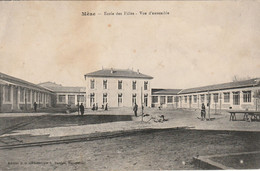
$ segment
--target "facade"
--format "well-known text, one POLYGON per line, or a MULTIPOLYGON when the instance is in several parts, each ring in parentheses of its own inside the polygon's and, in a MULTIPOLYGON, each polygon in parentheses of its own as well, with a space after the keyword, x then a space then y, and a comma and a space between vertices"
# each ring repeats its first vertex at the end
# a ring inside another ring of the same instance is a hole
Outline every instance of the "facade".
MULTIPOLYGON (((260 79, 258 78, 248 80, 232 82, 207 86, 185 89, 181 90, 175 94, 171 93, 166 89, 162 89, 158 91, 154 91, 152 94, 153 98, 158 95, 158 98, 162 98, 162 96, 168 97, 173 95, 175 98, 175 107, 179 108, 200 109, 203 102, 209 108, 216 111, 219 110, 231 109, 229 108, 236 109, 246 110, 244 109, 253 110, 260 110, 260 100, 259 102, 260 94, 260 79)), ((156 107, 157 102, 155 98, 153 101, 154 107, 156 107)))
POLYGON ((52 100, 53 92, 50 90, 34 84, 14 77, 1 73, 0 74, 0 112, 11 112, 15 111, 28 110, 33 108, 33 103, 37 101, 38 107, 51 107, 52 103, 52 100))
POLYGON ((85 107, 86 97, 86 88, 84 87, 66 87, 59 84, 54 83, 50 82, 47 82, 43 83, 37 84, 43 87, 47 88, 51 90, 55 93, 55 106, 58 107, 69 105, 70 105, 73 107, 75 107, 78 103, 81 104, 82 102, 85 107))
POLYGON ((179 100, 179 104, 180 108, 200 108, 201 104, 203 103, 209 107, 214 110, 219 110, 232 108, 233 109, 239 109, 258 110, 260 105, 258 101, 259 101, 260 84, 260 79, 258 78, 248 80, 232 82, 221 84, 207 86, 188 89, 184 89, 178 93, 179 100))
POLYGON ((86 85, 86 107, 92 107, 94 103, 100 107, 108 103, 109 107, 132 107, 136 102, 140 107, 143 101, 144 106, 149 107, 151 106, 151 87, 150 82, 153 78, 153 77, 143 74, 138 71, 136 72, 132 70, 106 69, 102 69, 85 75, 86 85))
POLYGON ((152 89, 152 107, 167 107, 178 108, 178 93, 182 90, 180 89, 152 89))

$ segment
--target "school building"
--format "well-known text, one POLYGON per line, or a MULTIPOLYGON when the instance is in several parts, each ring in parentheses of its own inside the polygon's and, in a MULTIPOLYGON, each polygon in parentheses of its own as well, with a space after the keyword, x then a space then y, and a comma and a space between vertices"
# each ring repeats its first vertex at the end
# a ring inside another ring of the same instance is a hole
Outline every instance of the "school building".
POLYGON ((100 107, 108 103, 108 107, 132 107, 136 102, 140 107, 143 101, 144 106, 151 107, 151 90, 150 81, 154 78, 150 76, 140 73, 139 70, 135 71, 128 69, 124 70, 116 69, 110 68, 112 69, 104 69, 89 73, 85 74, 86 86, 86 106, 91 107, 96 104, 100 107))
POLYGON ((69 105, 72 107, 74 107, 78 105, 79 104, 83 103, 84 107, 85 106, 86 92, 86 87, 74 87, 62 86, 61 84, 57 84, 53 82, 45 82, 38 84, 38 85, 49 89, 55 93, 55 97, 54 95, 55 101, 55 107, 63 107, 67 105, 69 105))
POLYGON ((37 102, 39 108, 46 107, 50 107, 52 104, 52 96, 54 95, 53 91, 21 79, 16 78, 0 72, 0 112, 13 112, 17 111, 28 110, 33 108, 33 102, 37 102))
POLYGON ((175 94, 165 93, 164 95, 159 92, 163 90, 152 92, 153 103, 153 107, 159 104, 167 104, 167 100, 156 100, 159 99, 163 99, 169 96, 173 96, 176 108, 180 108, 199 109, 203 103, 211 109, 216 111, 226 109, 237 109, 246 110, 244 109, 253 110, 260 110, 260 78, 253 78, 255 79, 225 83, 199 87, 186 89, 181 90, 175 94))

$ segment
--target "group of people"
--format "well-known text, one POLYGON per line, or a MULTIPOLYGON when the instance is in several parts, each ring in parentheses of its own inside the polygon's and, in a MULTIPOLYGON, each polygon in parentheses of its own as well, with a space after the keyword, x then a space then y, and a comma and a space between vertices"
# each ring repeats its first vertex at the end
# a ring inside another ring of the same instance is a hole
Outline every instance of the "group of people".
MULTIPOLYGON (((82 102, 80 106, 79 105, 79 110, 81 113, 82 116, 84 114, 84 110, 85 108, 82 102)), ((96 103, 97 104, 93 104, 92 109, 92 111, 97 110, 98 110, 98 104, 96 103)), ((102 105, 102 109, 106 110, 108 110, 108 103, 106 103, 105 108, 106 109, 104 109, 104 105, 102 105)))
MULTIPOLYGON (((93 112, 94 110, 98 110, 98 103, 95 104, 95 102, 92 107, 93 112)), ((104 105, 102 105, 102 109, 107 110, 108 110, 108 103, 106 103, 104 107, 104 105)))

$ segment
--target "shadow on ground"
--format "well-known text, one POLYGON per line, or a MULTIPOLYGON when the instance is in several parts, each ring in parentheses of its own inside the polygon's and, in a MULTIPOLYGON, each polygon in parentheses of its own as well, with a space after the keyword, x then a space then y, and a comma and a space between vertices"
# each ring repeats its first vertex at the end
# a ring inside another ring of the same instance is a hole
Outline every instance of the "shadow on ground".
MULTIPOLYGON (((97 115, 90 114, 81 116, 77 115, 48 115, 44 116, 28 117, 18 117, 15 119, 19 119, 20 122, 25 121, 23 122, 28 122, 29 124, 23 127, 19 128, 19 130, 32 129, 46 128, 59 127, 63 127, 75 125, 82 125, 97 124, 113 122, 126 121, 132 121, 132 116, 130 115, 97 115)), ((5 117, 1 118, 3 124, 5 123, 4 120, 8 120, 8 117, 4 118, 5 117)))

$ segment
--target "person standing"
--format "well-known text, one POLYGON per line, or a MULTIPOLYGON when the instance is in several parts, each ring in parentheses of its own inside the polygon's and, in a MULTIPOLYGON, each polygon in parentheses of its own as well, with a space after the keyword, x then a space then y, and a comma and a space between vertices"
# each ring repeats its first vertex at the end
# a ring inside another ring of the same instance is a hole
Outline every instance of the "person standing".
POLYGON ((133 109, 135 116, 137 117, 138 106, 135 102, 133 109))
POLYGON ((81 115, 83 116, 84 112, 84 107, 83 103, 81 103, 80 108, 81 115))
POLYGON ((108 109, 108 103, 106 103, 105 108, 106 112, 108 109))
POLYGON ((95 104, 94 103, 92 109, 94 112, 95 108, 95 104))
POLYGON ((206 116, 206 111, 204 103, 202 103, 201 112, 201 120, 204 120, 206 116))
POLYGON ((34 110, 36 113, 37 109, 37 102, 34 102, 34 110))

